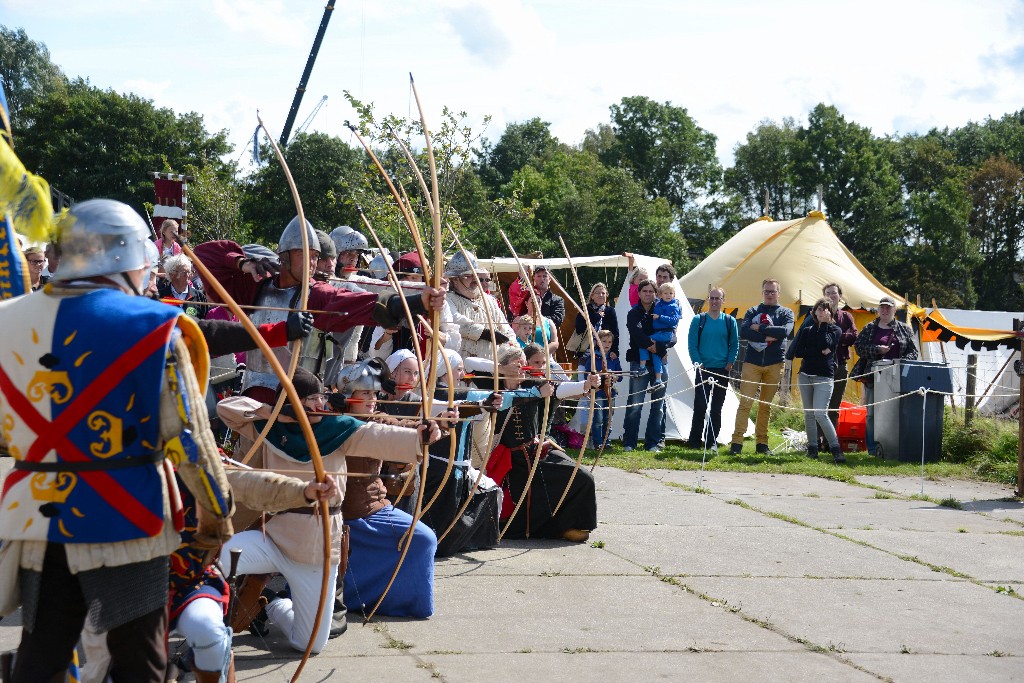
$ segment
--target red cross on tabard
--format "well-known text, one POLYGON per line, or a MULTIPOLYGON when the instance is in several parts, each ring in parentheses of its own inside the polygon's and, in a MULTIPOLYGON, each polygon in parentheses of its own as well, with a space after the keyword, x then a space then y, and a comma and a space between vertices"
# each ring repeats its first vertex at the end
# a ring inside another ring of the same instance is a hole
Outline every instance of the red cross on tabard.
MULTIPOLYGON (((0 390, 13 410, 35 434, 36 438, 23 459, 27 462, 39 462, 50 450, 59 449, 63 460, 70 462, 88 462, 93 461, 68 439, 68 432, 103 400, 110 391, 152 354, 165 346, 176 321, 171 319, 152 331, 131 347, 108 367, 74 399, 70 405, 52 422, 43 417, 26 397, 20 392, 0 365, 0 390)), ((100 497, 148 536, 155 536, 163 527, 163 519, 148 509, 108 473, 101 471, 80 471, 80 476, 98 493, 100 497)), ((11 470, 2 488, 4 495, 16 483, 32 473, 25 470, 11 470)))

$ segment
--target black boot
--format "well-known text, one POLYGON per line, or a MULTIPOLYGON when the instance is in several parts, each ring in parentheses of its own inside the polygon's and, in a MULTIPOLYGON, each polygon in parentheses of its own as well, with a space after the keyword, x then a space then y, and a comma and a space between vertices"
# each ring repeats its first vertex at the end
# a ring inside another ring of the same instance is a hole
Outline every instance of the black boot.
POLYGON ((815 445, 808 445, 807 450, 807 457, 814 459, 818 459, 819 455, 819 448, 815 445))
POLYGON ((833 458, 833 462, 836 464, 846 463, 846 459, 840 446, 836 446, 830 448, 833 458))

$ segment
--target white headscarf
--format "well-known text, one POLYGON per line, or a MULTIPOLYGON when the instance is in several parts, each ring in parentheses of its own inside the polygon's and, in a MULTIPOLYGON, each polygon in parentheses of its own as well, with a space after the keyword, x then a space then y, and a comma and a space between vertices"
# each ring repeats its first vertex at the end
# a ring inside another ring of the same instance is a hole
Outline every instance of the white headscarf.
MULTIPOLYGON (((459 353, 451 349, 444 348, 438 353, 442 353, 448 358, 448 364, 452 367, 453 371, 458 365, 463 365, 463 358, 459 353)), ((439 354, 438 362, 439 360, 438 372, 437 376, 439 379, 447 376, 447 368, 439 354)))
POLYGON ((399 349, 386 358, 385 362, 390 371, 394 372, 399 365, 406 360, 412 358, 416 358, 415 354, 410 349, 399 349))

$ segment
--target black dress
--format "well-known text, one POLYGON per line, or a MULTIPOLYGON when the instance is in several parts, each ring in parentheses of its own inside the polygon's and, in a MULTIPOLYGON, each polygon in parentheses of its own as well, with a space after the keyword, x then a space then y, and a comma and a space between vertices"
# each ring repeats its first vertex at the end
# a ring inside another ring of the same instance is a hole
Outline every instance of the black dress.
MULTIPOLYGON (((594 530, 597 524, 595 483, 592 475, 582 466, 578 469, 563 503, 555 516, 554 511, 572 475, 576 462, 556 446, 552 446, 539 464, 525 502, 509 526, 505 538, 560 538, 568 529, 594 530)), ((543 398, 516 398, 511 407, 499 413, 496 429, 500 435, 499 444, 511 450, 511 468, 500 483, 506 498, 503 514, 510 514, 523 493, 537 449, 536 440, 543 411, 543 398)))

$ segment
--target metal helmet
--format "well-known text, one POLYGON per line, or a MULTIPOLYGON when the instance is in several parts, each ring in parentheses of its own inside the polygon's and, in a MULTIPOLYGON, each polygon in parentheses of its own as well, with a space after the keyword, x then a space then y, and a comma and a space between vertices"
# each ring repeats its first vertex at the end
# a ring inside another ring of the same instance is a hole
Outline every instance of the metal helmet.
MULTIPOLYGON (((303 249, 303 240, 298 215, 288 223, 280 237, 277 249, 277 254, 296 249, 303 249)), ((306 219, 305 224, 307 231, 308 242, 310 250, 319 249, 319 241, 315 231, 311 223, 306 219)))
POLYGON ((480 268, 476 257, 470 252, 465 252, 459 251, 449 260, 443 275, 450 277, 456 277, 470 274, 475 271, 479 274, 487 273, 485 269, 480 268))
POLYGON ((320 258, 332 259, 337 257, 338 253, 336 249, 335 244, 331 237, 324 231, 317 229, 315 232, 317 236, 319 244, 320 258))
POLYGON ((340 371, 336 380, 336 387, 338 391, 346 396, 350 396, 356 391, 361 390, 378 391, 382 390, 381 380, 390 378, 390 371, 380 358, 371 358, 355 364, 346 366, 340 371))
POLYGON ((130 272, 146 267, 148 260, 145 244, 149 242, 149 230, 139 214, 126 204, 111 199, 92 199, 74 205, 58 224, 58 241, 62 254, 59 272, 53 276, 58 282, 130 272))
POLYGON ((368 250, 368 242, 365 236, 360 233, 349 226, 341 226, 334 229, 330 234, 338 254, 347 251, 364 251, 368 250))
POLYGON ((390 263, 390 255, 378 254, 368 264, 367 269, 371 276, 378 279, 386 280, 388 276, 388 269, 387 264, 390 263))

